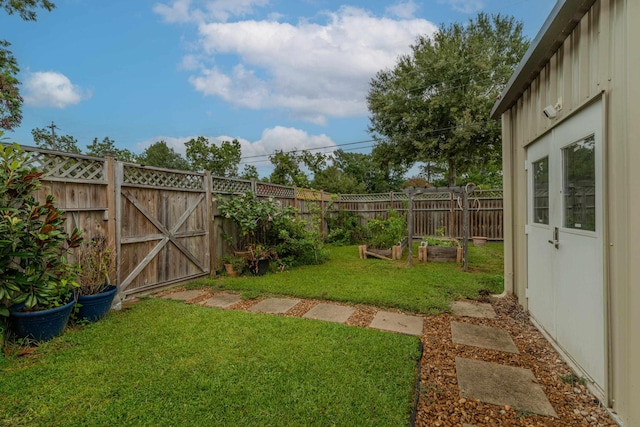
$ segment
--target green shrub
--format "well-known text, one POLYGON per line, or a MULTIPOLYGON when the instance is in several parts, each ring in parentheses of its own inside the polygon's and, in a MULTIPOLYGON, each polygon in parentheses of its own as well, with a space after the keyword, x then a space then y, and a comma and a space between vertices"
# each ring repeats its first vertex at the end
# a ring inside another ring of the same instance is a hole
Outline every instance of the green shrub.
POLYGON ((220 212, 225 217, 233 220, 239 228, 241 233, 241 239, 236 249, 260 246, 267 249, 271 249, 278 254, 273 256, 282 267, 289 267, 301 265, 320 264, 328 260, 328 253, 322 248, 322 240, 319 230, 320 221, 318 213, 313 213, 311 221, 306 221, 298 216, 298 211, 294 208, 284 206, 273 198, 261 199, 254 194, 250 192, 241 195, 223 199, 219 205, 220 212))
POLYGON ((400 216, 398 212, 392 209, 388 210, 388 219, 383 219, 379 218, 369 220, 368 224, 369 238, 369 245, 374 248, 386 249, 398 244, 400 242, 407 236, 407 224, 404 218, 400 216))
POLYGON ((365 241, 367 237, 367 231, 365 227, 360 224, 360 215, 353 212, 340 210, 335 216, 326 218, 327 224, 329 231, 326 240, 329 243, 340 245, 350 245, 360 243, 365 241))

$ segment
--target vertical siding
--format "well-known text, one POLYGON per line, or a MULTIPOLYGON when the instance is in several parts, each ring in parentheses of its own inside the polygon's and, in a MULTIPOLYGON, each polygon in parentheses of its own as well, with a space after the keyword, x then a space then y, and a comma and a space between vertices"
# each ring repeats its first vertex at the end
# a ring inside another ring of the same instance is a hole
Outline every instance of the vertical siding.
POLYGON ((505 281, 526 308, 527 252, 524 230, 527 211, 527 186, 524 166, 527 145, 535 141, 560 122, 603 93, 605 112, 605 220, 608 224, 605 233, 606 246, 605 269, 608 283, 611 383, 609 402, 624 424, 629 426, 640 425, 640 366, 636 361, 640 359, 640 335, 636 332, 640 321, 640 265, 636 260, 640 249, 640 223, 637 219, 640 208, 640 192, 636 186, 640 181, 640 169, 635 164, 640 158, 640 57, 637 50, 640 39, 640 3, 636 0, 598 0, 566 39, 515 105, 503 114, 503 127, 505 174, 505 250, 512 255, 505 257, 505 281), (555 120, 547 120, 541 112, 546 105, 554 105, 561 97, 562 109, 555 120))

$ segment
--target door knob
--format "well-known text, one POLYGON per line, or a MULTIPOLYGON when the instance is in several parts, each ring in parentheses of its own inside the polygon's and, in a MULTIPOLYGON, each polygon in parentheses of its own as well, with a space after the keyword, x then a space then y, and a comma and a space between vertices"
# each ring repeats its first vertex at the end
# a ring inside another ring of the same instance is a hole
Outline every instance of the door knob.
POLYGON ((548 243, 553 244, 556 249, 560 248, 559 247, 559 228, 557 227, 554 228, 553 240, 548 240, 548 243))

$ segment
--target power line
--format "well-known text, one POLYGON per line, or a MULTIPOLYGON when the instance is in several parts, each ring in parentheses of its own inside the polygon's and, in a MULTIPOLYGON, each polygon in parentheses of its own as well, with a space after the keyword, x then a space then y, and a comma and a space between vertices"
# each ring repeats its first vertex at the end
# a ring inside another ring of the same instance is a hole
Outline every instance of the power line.
MULTIPOLYGON (((484 125, 492 122, 496 122, 498 120, 487 120, 485 121, 477 122, 461 125, 457 125, 428 130, 413 135, 416 136, 423 136, 446 131, 465 128, 480 125, 484 125)), ((304 151, 309 151, 346 146, 368 142, 387 142, 392 141, 388 138, 377 139, 365 140, 355 142, 333 145, 335 146, 320 147, 298 150, 292 150, 284 153, 284 154, 304 151)), ((267 158, 267 159, 247 161, 243 161, 239 162, 240 165, 247 164, 263 163, 271 160, 267 158)), ((244 159, 265 157, 269 157, 273 154, 267 154, 265 155, 257 155, 247 157, 244 159)), ((371 145, 369 146, 353 148, 354 149, 364 149, 373 148, 377 145, 371 145)), ((412 136, 410 135, 404 135, 405 138, 412 136)), ((331 152, 337 151, 337 149, 331 150, 331 152)), ((349 151, 348 149, 343 151, 349 151)))
MULTIPOLYGON (((305 151, 318 150, 337 147, 353 145, 370 142, 375 142, 374 138, 369 140, 365 140, 341 144, 337 144, 329 146, 317 147, 306 149, 296 149, 281 153, 283 154, 287 154, 301 152, 305 151)), ((265 154, 264 155, 260 155, 248 156, 240 159, 250 159, 254 158, 267 157, 274 154, 265 154)))

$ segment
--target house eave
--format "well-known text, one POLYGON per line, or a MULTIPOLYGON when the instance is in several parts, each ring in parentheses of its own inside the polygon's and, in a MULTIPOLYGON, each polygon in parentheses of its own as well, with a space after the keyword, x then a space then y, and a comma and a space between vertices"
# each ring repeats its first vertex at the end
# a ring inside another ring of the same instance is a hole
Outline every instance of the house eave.
POLYGON ((558 0, 550 14, 530 46, 493 108, 491 114, 492 119, 497 119, 506 111, 513 106, 542 70, 583 17, 590 9, 596 0, 558 0))

